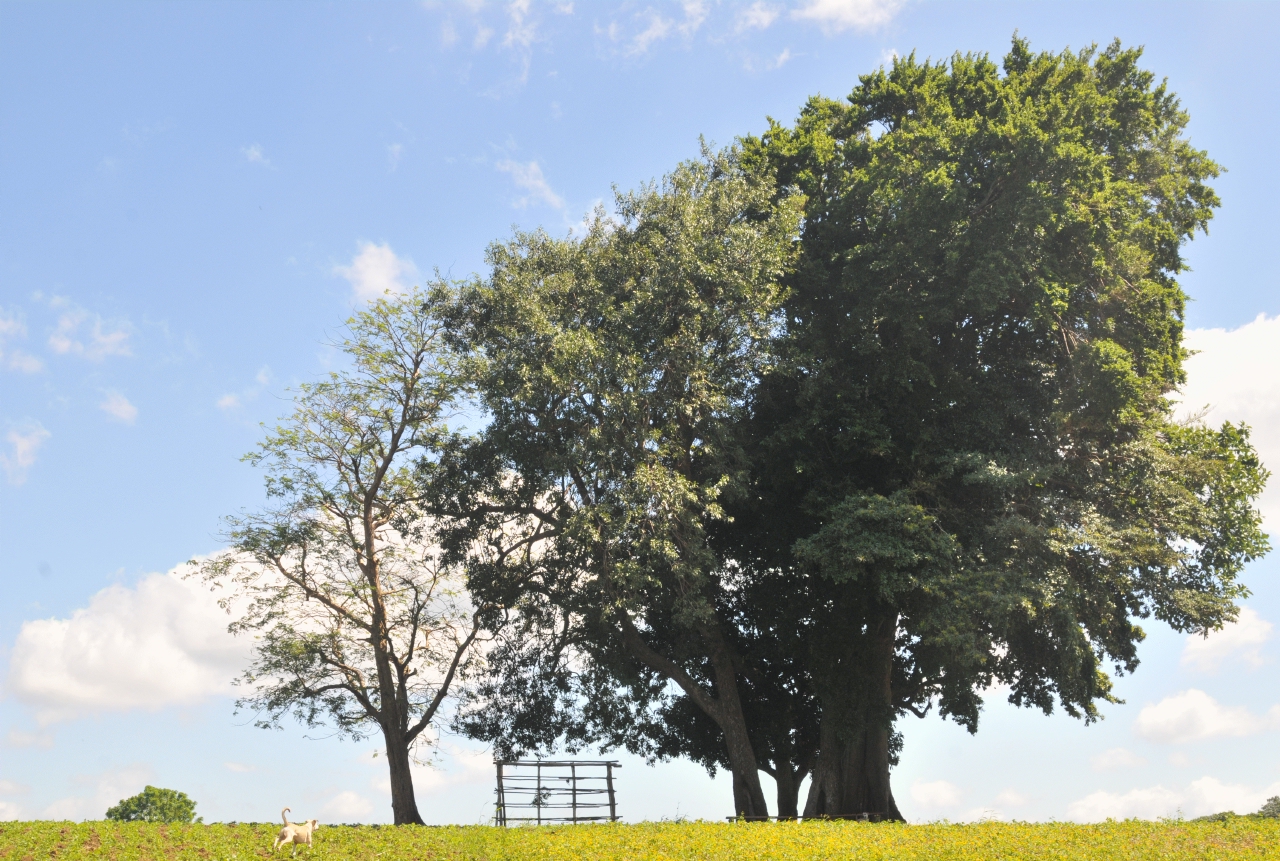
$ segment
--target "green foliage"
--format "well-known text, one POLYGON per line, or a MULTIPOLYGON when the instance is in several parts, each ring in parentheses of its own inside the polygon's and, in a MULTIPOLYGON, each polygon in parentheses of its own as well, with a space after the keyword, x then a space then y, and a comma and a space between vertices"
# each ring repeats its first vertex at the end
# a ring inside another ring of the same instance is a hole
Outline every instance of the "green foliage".
POLYGON ((202 818, 195 816, 196 803, 185 793, 170 789, 160 788, 148 785, 139 794, 121 801, 116 805, 108 809, 105 815, 106 820, 121 822, 142 822, 191 824, 203 822, 202 818))
POLYGON ((434 548, 432 521, 416 500, 415 463, 440 449, 463 384, 445 341, 438 311, 453 299, 445 286, 380 299, 348 321, 347 336, 339 345, 348 364, 319 381, 298 386, 292 413, 245 459, 265 469, 268 503, 263 510, 228 519, 229 550, 194 565, 192 574, 223 594, 222 606, 236 611, 229 630, 254 638, 254 659, 240 680, 247 690, 237 704, 256 713, 258 726, 275 727, 288 715, 310 727, 323 723, 356 738, 379 733, 385 741, 397 821, 420 822, 410 791, 409 748, 432 737, 424 732, 475 658, 478 621, 464 591, 459 567, 443 562, 434 548))
MULTIPOLYGON (((486 693, 487 708, 467 719, 468 730, 508 750, 548 744, 563 732, 572 744, 608 737, 672 678, 706 711, 719 715, 722 703, 707 675, 712 652, 728 662, 716 606, 723 592, 706 529, 723 516, 723 499, 740 483, 743 465, 731 429, 742 417, 751 382, 771 360, 770 346, 799 215, 799 199, 784 198, 775 204, 773 183, 743 171, 735 151, 706 152, 654 185, 617 197, 615 220, 598 211, 581 238, 556 239, 541 233, 521 234, 488 250, 493 274, 462 289, 454 337, 468 357, 478 401, 489 420, 484 432, 423 472, 425 494, 438 501, 439 513, 466 521, 452 546, 491 545, 491 562, 469 567, 470 587, 488 601, 520 606, 519 640, 489 655, 493 666, 506 669, 486 693), (592 714, 581 722, 571 713, 582 707, 592 714)), ((620 741, 641 748, 646 741, 626 731, 620 741)))
POLYGON ((1274 819, 1280 819, 1280 796, 1274 796, 1269 798, 1257 813, 1259 817, 1274 819))
MULTIPOLYGON (((862 78, 846 102, 813 97, 792 128, 777 123, 743 145, 747 161, 776 175, 780 192, 806 196, 801 259, 788 280, 783 360, 756 391, 748 436, 753 465, 753 492, 736 508, 723 552, 765 572, 788 568, 797 582, 817 576, 826 601, 844 594, 843 629, 855 639, 886 613, 898 627, 891 712, 922 711, 932 705, 974 730, 982 689, 996 681, 1009 685, 1011 702, 1096 719, 1098 702, 1112 699, 1106 663, 1125 673, 1137 667, 1138 619, 1155 616, 1180 631, 1212 630, 1235 618, 1241 568, 1269 548, 1253 503, 1267 478, 1242 426, 1212 428, 1174 423, 1169 398, 1183 380, 1181 246, 1206 225, 1219 201, 1208 184, 1220 168, 1184 138, 1187 116, 1167 87, 1138 65, 1141 52, 1112 43, 1106 50, 1036 54, 1017 38, 1001 69, 985 55, 959 54, 944 62, 921 62, 911 55, 862 78)), ((812 669, 838 686, 843 671, 825 658, 843 654, 825 640, 812 669)))
MULTIPOLYGON (((315 839, 314 855, 335 861, 447 858, 456 861, 725 861, 842 861, 852 858, 880 861, 1159 861, 1260 861, 1280 855, 1280 822, 1239 818, 1225 823, 1110 822, 1093 825, 1004 823, 902 826, 835 822, 773 823, 653 823, 504 829, 491 827, 322 827, 315 839)), ((118 861, 192 861, 267 857, 278 824, 169 826, 135 823, 0 822, 0 858, 81 860, 109 858, 118 861)))
POLYGON ((581 240, 526 233, 490 250, 491 276, 464 288, 451 330, 491 424, 420 473, 439 514, 465 520, 451 546, 489 545, 489 561, 470 568, 470 586, 492 603, 519 607, 521 623, 491 657, 501 670, 465 726, 505 750, 601 740, 657 756, 680 753, 744 779, 725 709, 739 709, 760 767, 798 782, 810 770, 835 813, 852 797, 867 810, 894 811, 887 772, 901 742, 893 721, 934 708, 976 731, 984 689, 1002 682, 1015 704, 1092 719, 1113 695, 1110 673, 1133 671, 1146 617, 1190 633, 1217 629, 1236 616, 1243 566, 1269 549, 1254 503, 1267 477, 1242 427, 1176 423, 1171 399, 1184 378, 1182 248, 1213 216, 1218 166, 1185 139, 1187 117, 1174 96, 1123 46, 1036 55, 1018 38, 1001 66, 982 54, 921 63, 913 54, 862 78, 845 101, 811 98, 792 127, 777 124, 733 151, 682 166, 660 186, 620 198, 617 223, 598 215, 581 240))

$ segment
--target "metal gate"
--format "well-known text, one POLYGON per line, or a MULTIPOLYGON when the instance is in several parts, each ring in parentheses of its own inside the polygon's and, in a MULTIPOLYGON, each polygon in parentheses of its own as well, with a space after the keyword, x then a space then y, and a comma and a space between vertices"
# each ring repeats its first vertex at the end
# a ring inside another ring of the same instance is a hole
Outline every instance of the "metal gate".
POLYGON ((497 775, 495 824, 503 826, 522 823, 542 824, 617 821, 613 770, 622 766, 616 761, 539 761, 495 761, 497 775))

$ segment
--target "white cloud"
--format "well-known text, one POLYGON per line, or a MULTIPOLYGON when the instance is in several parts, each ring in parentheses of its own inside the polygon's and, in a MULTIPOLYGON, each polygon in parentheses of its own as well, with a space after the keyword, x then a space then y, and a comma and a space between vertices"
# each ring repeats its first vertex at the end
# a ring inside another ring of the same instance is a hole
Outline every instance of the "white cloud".
POLYGON ((231 681, 244 668, 249 643, 235 640, 226 630, 227 618, 207 589, 180 577, 186 566, 165 573, 148 575, 131 588, 114 584, 91 597, 88 607, 75 611, 70 618, 25 621, 11 650, 6 692, 35 709, 42 725, 107 710, 149 709, 194 703, 211 696, 232 694, 231 681))
POLYGON ((1250 608, 1242 608, 1237 621, 1226 625, 1219 631, 1210 632, 1207 636, 1191 636, 1187 639, 1181 659, 1181 666, 1198 671, 1209 673, 1215 672, 1223 661, 1234 655, 1250 666, 1257 667, 1264 663, 1260 648, 1271 638, 1273 626, 1250 608))
POLYGON ((96 362, 113 355, 127 356, 132 354, 129 343, 130 329, 127 323, 107 324, 98 314, 92 314, 60 297, 54 297, 50 302, 51 307, 67 309, 60 314, 55 330, 48 337, 48 345, 55 353, 77 355, 96 362))
POLYGON ((1189 784, 1182 790, 1167 789, 1163 785, 1134 789, 1122 794, 1100 790, 1074 802, 1068 808, 1068 815, 1072 820, 1090 822, 1113 818, 1117 819, 1130 818, 1150 819, 1173 816, 1179 813, 1191 817, 1226 811, 1232 811, 1242 814, 1257 811, 1269 796, 1280 794, 1280 782, 1262 789, 1253 789, 1242 785, 1226 784, 1215 778, 1206 776, 1189 784))
POLYGON ((4 363, 11 369, 27 373, 34 373, 40 371, 43 367, 43 363, 37 358, 18 349, 5 345, 8 340, 25 338, 27 333, 26 326, 20 316, 14 315, 6 315, 0 308, 0 363, 4 363))
POLYGON ((679 32, 686 37, 691 36, 699 29, 706 19, 709 13, 708 4, 703 0, 683 0, 682 7, 684 14, 684 19, 678 26, 679 32))
POLYGON ((1029 803, 1029 799, 1023 794, 1011 789, 1006 789, 997 795, 995 802, 1003 807, 1018 807, 1023 806, 1029 803))
POLYGON ((24 794, 29 791, 29 787, 9 780, 0 779, 0 795, 7 796, 11 796, 24 794))
POLYGON ((961 793, 958 787, 944 780, 927 782, 918 780, 912 785, 910 792, 912 799, 923 806, 933 808, 952 807, 958 805, 961 801, 961 793))
POLYGON ((895 16, 905 0, 810 0, 800 8, 790 14, 795 19, 817 22, 825 31, 833 33, 851 29, 862 31, 870 31, 886 24, 895 16))
MULTIPOLYGON (((1190 329, 1185 334, 1185 346, 1199 353, 1186 361, 1188 380, 1183 389, 1183 415, 1211 406, 1205 421, 1211 425, 1229 420, 1246 422, 1253 428, 1252 440, 1263 461, 1275 474, 1280 475, 1280 375, 1273 370, 1280 367, 1280 316, 1271 317, 1261 314, 1251 322, 1235 329, 1190 329)), ((1280 524, 1280 480, 1273 479, 1258 504, 1272 531, 1280 524)))
POLYGON ((529 20, 530 0, 515 0, 508 5, 509 26, 502 43, 504 47, 526 49, 532 44, 536 37, 536 25, 529 20))
POLYGON ((15 316, 9 316, 0 311, 0 340, 13 337, 25 337, 26 329, 21 319, 15 316))
POLYGON ((11 349, 5 354, 9 368, 26 373, 36 373, 42 370, 44 365, 40 359, 32 355, 16 349, 11 349))
POLYGON ((10 429, 6 435, 9 450, 8 454, 0 454, 0 467, 5 471, 9 484, 20 485, 25 482, 28 470, 34 465, 38 451, 51 434, 38 422, 28 421, 18 427, 10 429))
POLYGON ((87 792, 59 799, 46 807, 41 818, 57 820, 71 820, 102 819, 107 809, 123 800, 139 793, 152 777, 152 770, 146 765, 132 765, 93 775, 82 775, 76 778, 76 783, 87 788, 87 792))
POLYGON ((12 728, 8 733, 6 739, 7 746, 15 748, 29 748, 47 749, 52 748, 54 741, 53 735, 47 732, 31 733, 12 728))
POLYGON ((477 50, 483 49, 495 32, 491 29, 480 25, 473 40, 473 48, 477 50))
POLYGON ((7 821, 24 820, 26 817, 22 807, 16 803, 5 801, 0 801, 0 821, 7 821))
POLYGON ((772 25, 779 13, 776 8, 758 0, 750 6, 740 10, 737 17, 736 30, 740 32, 749 29, 765 29, 772 25))
POLYGON ((1197 689, 1189 689, 1142 708, 1133 725, 1138 736, 1153 742, 1177 744, 1217 737, 1243 737, 1261 733, 1280 725, 1280 706, 1273 707, 1267 716, 1256 715, 1244 707, 1227 707, 1220 704, 1205 692, 1197 689))
POLYGON ((322 807, 322 815, 331 821, 357 821, 373 812, 374 806, 371 801, 355 792, 351 791, 344 791, 332 798, 322 807))
POLYGON ((253 145, 241 148, 242 154, 249 163, 255 164, 259 164, 265 167, 272 167, 272 163, 265 155, 261 146, 255 143, 253 145))
POLYGON ((628 52, 633 55, 646 53, 651 45, 668 37, 674 28, 674 21, 663 17, 654 10, 647 10, 649 22, 648 26, 634 37, 628 52))
POLYGON ((120 422, 132 425, 136 420, 138 409, 122 394, 114 390, 110 390, 105 393, 105 400, 99 404, 99 408, 120 422))
POLYGON ((371 301, 383 297, 385 293, 401 293, 407 289, 402 277, 412 277, 418 271, 411 260, 397 256, 387 242, 380 245, 365 241, 359 243, 359 250, 349 266, 336 266, 334 272, 349 280, 356 301, 371 301))
POLYGON ((1109 749, 1101 753, 1093 755, 1090 759, 1090 767, 1097 772, 1102 772, 1136 768, 1145 764, 1146 760, 1126 749, 1117 747, 1109 749))
POLYGON ((217 400, 216 405, 219 409, 226 411, 238 408, 241 404, 240 397, 232 392, 223 396, 217 400))
POLYGON ((233 762, 225 762, 224 767, 228 770, 235 773, 249 773, 257 770, 256 766, 233 762))
POLYGON ((564 201, 550 186, 543 175, 542 170, 537 161, 522 163, 508 159, 499 162, 495 165, 498 170, 510 174, 516 186, 529 192, 527 196, 516 201, 516 206, 523 207, 532 202, 540 201, 554 208, 564 208, 564 201))
POLYGON ((397 142, 387 146, 387 150, 389 167, 389 172, 396 172, 403 152, 403 146, 397 142))
POLYGON ((791 59, 792 55, 789 48, 785 48, 774 60, 772 64, 772 68, 780 68, 791 59))

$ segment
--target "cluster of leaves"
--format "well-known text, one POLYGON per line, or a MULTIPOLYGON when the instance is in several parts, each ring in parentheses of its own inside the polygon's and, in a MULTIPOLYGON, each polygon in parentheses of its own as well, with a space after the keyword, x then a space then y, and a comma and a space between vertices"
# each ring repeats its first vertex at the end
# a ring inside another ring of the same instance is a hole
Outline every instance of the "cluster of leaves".
MULTIPOLYGON (((1280 851, 1280 822, 1242 819, 1227 823, 1109 822, 1097 825, 997 823, 904 826, 830 822, 786 823, 653 823, 506 829, 483 826, 381 828, 374 826, 323 828, 317 833, 314 853, 333 860, 448 858, 457 861, 660 861, 763 861, 784 858, 800 861, 842 861, 852 857, 874 861, 1134 861, 1175 858, 1185 861, 1218 861, 1275 858, 1280 851)), ((0 858, 112 859, 116 861, 226 859, 266 856, 276 825, 163 826, 114 823, 0 822, 0 858)))
POLYGON ((195 816, 196 803, 184 792, 147 785, 141 793, 123 800, 106 811, 105 818, 110 821, 127 822, 178 823, 186 824, 203 822, 202 818, 195 816))

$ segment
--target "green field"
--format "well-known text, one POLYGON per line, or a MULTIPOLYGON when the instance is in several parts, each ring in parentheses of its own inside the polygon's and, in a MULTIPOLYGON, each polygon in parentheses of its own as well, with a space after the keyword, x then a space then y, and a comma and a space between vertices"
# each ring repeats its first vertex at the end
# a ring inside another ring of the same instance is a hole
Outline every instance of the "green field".
MULTIPOLYGON (((991 823, 969 824, 887 825, 835 822, 789 823, 653 823, 504 829, 484 826, 414 827, 364 826, 320 828, 311 855, 318 859, 437 859, 441 861, 540 861, 686 859, 702 861, 765 859, 894 859, 975 861, 979 859, 1109 859, 1280 859, 1280 821, 1237 819, 1225 822, 1110 822, 1096 825, 991 823)), ((43 861, 47 859, 149 859, 214 861, 268 857, 277 826, 265 824, 181 826, 127 823, 0 822, 0 858, 4 861, 43 861)))

